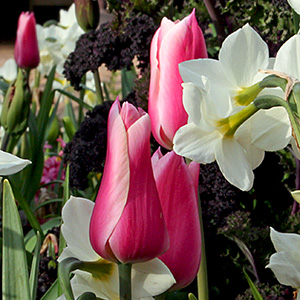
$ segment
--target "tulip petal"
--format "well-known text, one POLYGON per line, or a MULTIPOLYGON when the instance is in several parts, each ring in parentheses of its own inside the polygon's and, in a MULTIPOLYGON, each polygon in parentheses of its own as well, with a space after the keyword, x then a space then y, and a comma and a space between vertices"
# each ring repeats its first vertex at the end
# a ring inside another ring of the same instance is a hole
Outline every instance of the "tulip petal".
POLYGON ((300 4, 298 0, 288 0, 289 5, 291 6, 293 10, 295 10, 297 14, 300 14, 300 4))
POLYGON ((178 154, 200 163, 210 163, 215 160, 215 156, 214 149, 217 142, 220 137, 219 133, 215 131, 213 132, 209 132, 203 131, 193 123, 189 123, 178 130, 175 135, 174 140, 174 151, 178 154))
POLYGON ((253 79, 260 69, 267 69, 269 58, 268 46, 261 38, 256 31, 247 24, 245 26, 228 36, 223 43, 219 55, 219 59, 222 65, 224 72, 231 83, 237 89, 251 86, 253 83, 253 79))
POLYGON ((111 107, 108 120, 108 133, 107 152, 105 166, 101 184, 98 194, 90 225, 90 237, 92 245, 96 252, 106 259, 116 261, 115 257, 111 252, 108 245, 108 240, 120 218, 126 203, 129 190, 130 175, 129 166, 128 153, 127 134, 119 111, 120 109, 120 105, 118 100, 116 100, 111 107), (115 148, 117 144, 119 148, 115 148))
POLYGON ((168 238, 159 198, 153 175, 150 158, 150 132, 151 132, 149 115, 145 114, 127 130, 130 167, 130 182, 135 184, 130 185, 127 202, 121 217, 112 234, 109 241, 110 246, 113 252, 121 263, 126 263, 144 261, 151 259, 166 251, 168 247, 168 238))
POLYGON ((4 151, 0 150, 0 176, 5 176, 13 174, 18 172, 24 168, 28 165, 32 162, 26 159, 22 159, 14 155, 4 151))
POLYGON ((199 164, 192 162, 190 168, 185 164, 183 157, 178 156, 173 150, 161 158, 154 166, 154 174, 162 205, 164 216, 167 223, 168 231, 170 238, 170 247, 168 251, 159 257, 169 268, 176 279, 177 283, 172 289, 179 289, 184 287, 191 283, 196 276, 200 265, 201 249, 201 236, 199 218, 197 187, 199 175, 199 164), (193 169, 194 173, 192 177, 188 169, 193 169))
POLYGON ((236 141, 232 138, 223 138, 216 147, 216 160, 218 164, 221 171, 226 179, 232 184, 236 186, 240 189, 244 191, 250 190, 253 184, 254 176, 251 166, 247 159, 244 148, 236 141))

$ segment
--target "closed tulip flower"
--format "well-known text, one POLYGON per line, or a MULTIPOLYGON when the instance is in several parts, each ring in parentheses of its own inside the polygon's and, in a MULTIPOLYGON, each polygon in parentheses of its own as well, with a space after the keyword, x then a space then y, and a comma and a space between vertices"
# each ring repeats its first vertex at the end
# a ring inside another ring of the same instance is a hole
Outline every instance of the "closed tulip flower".
POLYGON ((182 102, 182 89, 181 85, 182 81, 179 71, 178 64, 184 61, 197 58, 207 58, 207 52, 204 38, 195 16, 195 9, 189 16, 180 21, 173 22, 167 18, 163 18, 160 27, 156 32, 151 43, 150 57, 151 71, 149 95, 149 114, 151 118, 152 126, 152 133, 161 146, 168 149, 172 149, 173 143, 173 138, 178 128, 186 124, 188 116, 184 109, 182 102))
POLYGON ((107 142, 107 155, 101 185, 97 197, 90 224, 90 238, 93 249, 102 257, 113 262, 132 263, 147 261, 159 256, 167 250, 169 245, 169 239, 157 189, 155 183, 151 164, 150 141, 151 126, 149 115, 125 101, 121 109, 118 99, 112 106, 108 117, 107 142))
POLYGON ((199 169, 200 165, 194 161, 187 165, 183 158, 172 151, 163 156, 159 150, 154 153, 152 157, 153 170, 156 182, 170 239, 170 246, 167 252, 166 252, 158 258, 165 263, 172 273, 177 283, 171 289, 173 290, 183 288, 192 282, 196 276, 199 269, 201 254, 201 232, 199 219, 198 200, 198 187, 199 169))
POLYGON ((38 44, 36 32, 36 23, 35 18, 33 13, 27 12, 22 12, 19 18, 18 23, 17 33, 15 45, 15 59, 17 64, 20 68, 29 69, 36 68, 40 61, 38 44))

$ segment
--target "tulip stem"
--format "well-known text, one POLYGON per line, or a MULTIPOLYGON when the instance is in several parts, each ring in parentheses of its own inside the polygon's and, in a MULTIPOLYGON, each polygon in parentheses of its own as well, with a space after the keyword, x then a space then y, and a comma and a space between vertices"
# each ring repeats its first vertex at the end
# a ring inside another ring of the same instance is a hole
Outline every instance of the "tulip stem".
POLYGON ((198 195, 199 199, 199 216, 201 231, 201 261, 199 270, 197 275, 198 295, 198 300, 208 300, 209 298, 208 280, 207 271, 207 264, 206 255, 205 244, 204 231, 202 215, 202 210, 201 205, 200 198, 198 195))
POLYGON ((131 276, 132 264, 118 264, 119 274, 119 286, 120 300, 131 300, 132 298, 131 280, 131 276))
POLYGON ((103 98, 103 94, 101 86, 101 81, 100 77, 99 72, 100 71, 96 70, 92 73, 94 74, 94 78, 96 91, 97 104, 102 104, 104 100, 103 98))

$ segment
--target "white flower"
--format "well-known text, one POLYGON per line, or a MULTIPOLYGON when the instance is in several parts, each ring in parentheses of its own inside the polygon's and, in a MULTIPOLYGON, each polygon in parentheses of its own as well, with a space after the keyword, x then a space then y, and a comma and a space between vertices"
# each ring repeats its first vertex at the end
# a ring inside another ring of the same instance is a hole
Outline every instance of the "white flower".
POLYGON ((76 42, 78 39, 84 32, 77 23, 75 11, 75 6, 76 5, 72 4, 68 11, 60 10, 60 16, 59 25, 51 25, 48 27, 44 27, 38 24, 36 25, 37 33, 40 55, 40 64, 37 69, 43 74, 48 74, 51 68, 55 65, 57 65, 56 71, 60 74, 62 74, 65 61, 69 54, 74 51, 76 42))
POLYGON ((298 14, 300 14, 300 0, 288 0, 289 5, 291 6, 293 10, 296 10, 294 11, 298 14))
POLYGON ((12 58, 10 59, 9 59, 4 63, 3 67, 0 68, 0 77, 2 77, 5 81, 9 83, 15 80, 17 76, 17 65, 14 59, 12 58))
MULTIPOLYGON (((114 300, 119 298, 119 288, 118 269, 116 264, 102 259, 93 249, 90 243, 89 236, 89 225, 92 212, 94 205, 92 201, 82 198, 71 197, 63 207, 62 216, 64 222, 61 229, 67 245, 58 260, 61 261, 65 258, 70 257, 74 257, 83 261, 97 262, 100 265, 96 275, 83 271, 78 270, 74 272, 75 275, 71 281, 72 288, 76 298, 83 293, 89 291, 95 293, 97 297, 114 300)), ((155 259, 145 263, 138 263, 133 265, 132 274, 132 284, 133 298, 137 299, 159 295, 171 287, 175 283, 175 279, 167 267, 158 259, 155 259)), ((59 300, 66 299, 62 295, 59 300)))
POLYGON ((242 190, 248 190, 252 187, 254 178, 252 170, 260 164, 264 157, 264 151, 274 151, 284 148, 289 142, 291 135, 290 123, 286 111, 281 107, 258 111, 250 118, 251 112, 243 109, 252 102, 261 90, 258 85, 253 86, 264 77, 258 70, 268 68, 272 62, 269 58, 267 45, 249 25, 245 25, 242 29, 237 30, 225 40, 220 51, 219 60, 207 59, 200 59, 183 62, 179 66, 183 81, 183 100, 184 106, 189 116, 187 124, 179 129, 174 138, 174 151, 181 155, 201 163, 209 163, 216 160, 223 174, 228 181, 242 190), (245 91, 254 86, 250 94, 246 97, 241 96, 245 91), (247 116, 242 113, 247 111, 247 116), (234 129, 230 127, 238 126, 234 129))
POLYGON ((22 159, 12 154, 0 150, 0 176, 6 176, 19 172, 29 164, 31 164, 31 162, 30 161, 26 159, 22 159))
MULTIPOLYGON (((276 277, 281 284, 291 286, 299 291, 300 287, 300 256, 299 252, 300 246, 300 235, 296 234, 288 233, 281 233, 271 228, 271 239, 275 249, 277 251, 275 254, 271 255, 269 264, 266 267, 271 269, 274 273, 276 277)), ((298 292, 297 300, 300 300, 300 292, 298 292)))

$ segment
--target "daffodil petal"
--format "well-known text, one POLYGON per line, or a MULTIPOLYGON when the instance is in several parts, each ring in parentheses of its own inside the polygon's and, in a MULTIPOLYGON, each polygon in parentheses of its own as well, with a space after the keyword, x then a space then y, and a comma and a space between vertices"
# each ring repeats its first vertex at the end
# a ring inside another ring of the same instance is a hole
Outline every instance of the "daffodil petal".
POLYGON ((144 297, 149 297, 158 295, 169 289, 172 285, 176 283, 175 279, 170 271, 162 261, 156 258, 150 261, 143 263, 138 263, 133 265, 132 277, 133 287, 133 298, 138 299, 144 297))
POLYGON ((288 0, 289 5, 291 6, 293 10, 295 10, 297 14, 300 14, 300 4, 299 0, 288 0))
POLYGON ((278 281, 282 284, 291 286, 295 288, 300 288, 300 258, 298 248, 293 251, 286 251, 278 252, 270 256, 270 264, 266 266, 271 269, 272 269, 278 281))
POLYGON ((276 107, 269 110, 263 110, 256 113, 249 121, 251 124, 251 134, 252 138, 251 143, 262 149, 266 151, 276 151, 282 149, 287 146, 290 140, 292 134, 291 129, 289 118, 285 109, 281 107, 276 107))
POLYGON ((299 71, 300 55, 299 51, 300 47, 300 35, 296 34, 283 44, 277 53, 275 62, 274 67, 275 70, 283 72, 293 76, 297 78, 298 79, 300 79, 300 69, 299 71))
POLYGON ((174 139, 174 145, 173 150, 179 155, 186 157, 199 163, 209 163, 214 161, 215 159, 214 149, 219 137, 219 133, 215 131, 210 132, 206 132, 202 130, 194 124, 190 123, 180 128, 176 133, 174 139))
POLYGON ((232 184, 236 186, 240 189, 244 191, 249 191, 253 184, 254 176, 251 166, 246 157, 245 150, 238 142, 231 138, 223 138, 218 144, 215 149, 216 160, 218 164, 221 171, 226 179, 232 184))
POLYGON ((275 249, 277 252, 284 251, 295 251, 300 248, 300 235, 292 233, 283 233, 279 232, 272 228, 271 229, 271 234, 270 232, 271 239, 275 249))
POLYGON ((258 33, 247 24, 245 26, 228 36, 224 41, 219 54, 219 61, 221 62, 223 70, 231 84, 237 88, 249 87, 254 83, 253 80, 259 69, 266 69, 269 62, 269 57, 268 46, 261 38, 258 33))
POLYGON ((26 159, 22 159, 14 155, 7 152, 0 150, 0 176, 5 176, 10 175, 16 173, 20 171, 32 162, 26 159))
POLYGON ((71 197, 66 203, 63 208, 62 212, 62 216, 64 223, 61 229, 68 246, 64 251, 68 252, 58 259, 61 260, 68 255, 68 256, 72 256, 84 261, 91 261, 98 260, 99 258, 98 254, 94 251, 91 245, 89 238, 89 225, 92 212, 94 207, 94 203, 87 199, 75 197, 71 197))

